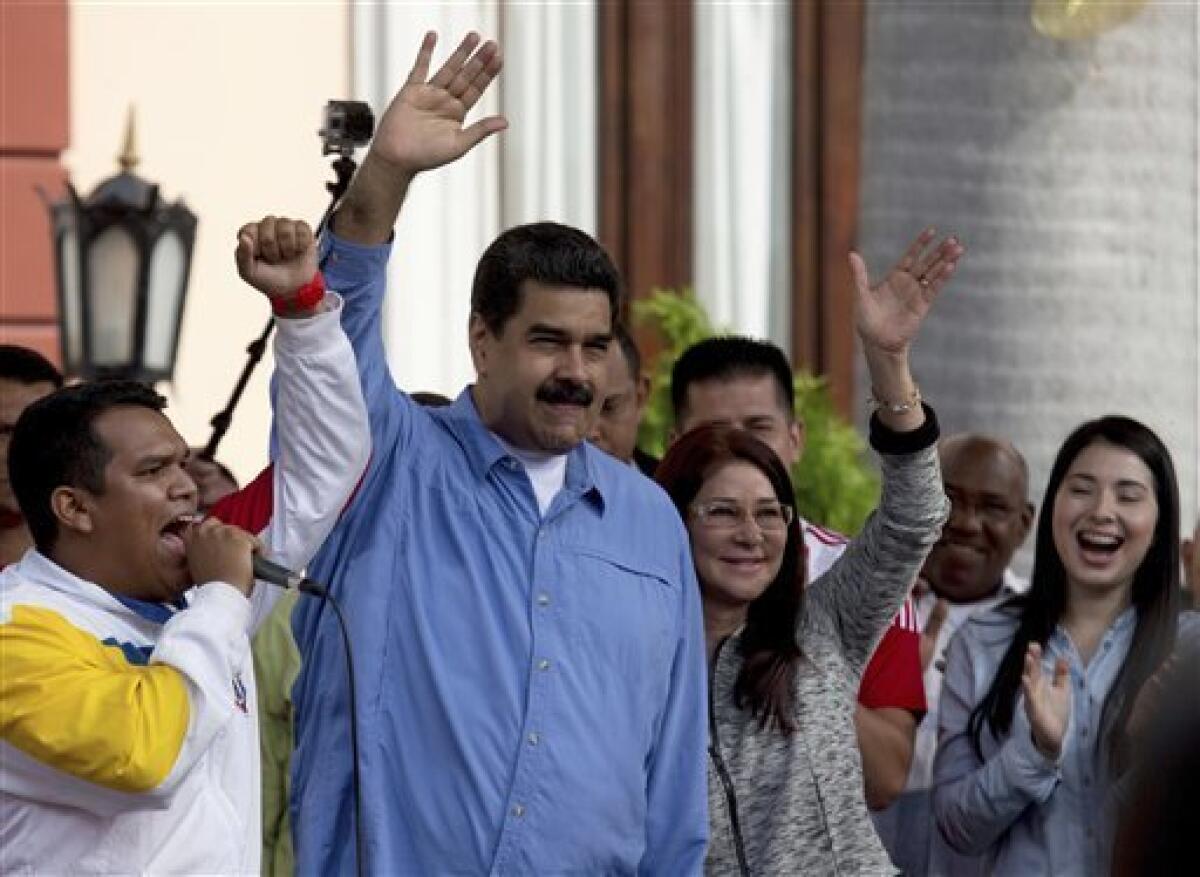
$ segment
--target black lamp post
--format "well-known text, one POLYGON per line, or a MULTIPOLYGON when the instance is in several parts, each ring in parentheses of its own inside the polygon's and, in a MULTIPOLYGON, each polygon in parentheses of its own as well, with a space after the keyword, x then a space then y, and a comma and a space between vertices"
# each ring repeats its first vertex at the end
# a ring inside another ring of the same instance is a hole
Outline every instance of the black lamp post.
POLYGON ((181 201, 167 205, 160 196, 158 186, 132 173, 138 162, 134 144, 134 118, 131 110, 118 174, 104 181, 83 201, 68 182, 68 198, 50 205, 55 249, 63 371, 86 379, 117 377, 152 383, 171 379, 174 369, 197 220, 181 201))

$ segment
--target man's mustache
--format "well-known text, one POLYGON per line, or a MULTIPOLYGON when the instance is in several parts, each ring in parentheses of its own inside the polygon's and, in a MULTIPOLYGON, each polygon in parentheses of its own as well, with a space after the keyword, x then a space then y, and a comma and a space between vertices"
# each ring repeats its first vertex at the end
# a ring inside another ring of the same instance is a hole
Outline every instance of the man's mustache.
POLYGON ((588 407, 592 404, 594 397, 593 391, 586 385, 567 380, 554 380, 542 385, 537 392, 536 397, 539 401, 551 404, 570 404, 588 407))

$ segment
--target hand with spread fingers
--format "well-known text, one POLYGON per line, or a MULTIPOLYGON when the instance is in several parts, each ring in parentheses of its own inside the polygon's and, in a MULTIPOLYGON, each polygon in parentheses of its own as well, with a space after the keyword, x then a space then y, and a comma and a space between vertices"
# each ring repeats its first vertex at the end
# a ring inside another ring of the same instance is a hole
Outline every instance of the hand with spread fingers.
POLYGON ((909 350, 933 302, 951 276, 965 249, 953 235, 931 247, 937 232, 927 227, 912 243, 897 264, 877 283, 873 285, 863 259, 858 253, 850 252, 849 261, 855 289, 855 312, 856 328, 861 339, 879 419, 888 428, 902 432, 919 428, 925 420, 919 392, 909 369, 909 350))
POLYGON ((441 166, 459 158, 488 136, 506 128, 508 122, 501 116, 488 116, 464 128, 465 116, 480 99, 503 65, 498 45, 490 40, 481 44, 478 33, 468 33, 438 71, 429 79, 429 72, 437 35, 431 32, 425 35, 413 67, 404 85, 396 95, 382 117, 372 143, 371 154, 410 175, 441 166))
POLYGON ((405 82, 381 118, 369 150, 332 221, 332 229, 341 239, 365 245, 378 245, 388 240, 411 182, 418 173, 456 161, 489 136, 507 128, 507 121, 500 115, 487 116, 464 128, 466 115, 476 105, 502 68, 501 50, 494 41, 481 42, 478 34, 469 32, 437 72, 428 77, 437 36, 431 32, 425 35, 413 66, 405 82))
POLYGON ((314 279, 317 271, 316 242, 310 227, 303 221, 268 216, 260 221, 244 225, 239 231, 235 258, 239 274, 244 281, 273 300, 289 297, 314 279))
POLYGON ((1042 647, 1032 642, 1028 647, 1024 661, 1022 680, 1025 708, 1035 745, 1046 757, 1056 761, 1060 756, 1063 742, 1070 721, 1071 707, 1071 694, 1068 664, 1062 657, 1056 660, 1052 679, 1046 679, 1042 669, 1042 647))
POLYGON ((865 346, 890 354, 906 354, 935 299, 953 273, 965 249, 954 236, 948 236, 935 246, 930 247, 936 236, 934 228, 926 228, 911 244, 901 259, 879 283, 872 285, 865 263, 858 253, 850 253, 850 265, 856 288, 856 328, 865 346))

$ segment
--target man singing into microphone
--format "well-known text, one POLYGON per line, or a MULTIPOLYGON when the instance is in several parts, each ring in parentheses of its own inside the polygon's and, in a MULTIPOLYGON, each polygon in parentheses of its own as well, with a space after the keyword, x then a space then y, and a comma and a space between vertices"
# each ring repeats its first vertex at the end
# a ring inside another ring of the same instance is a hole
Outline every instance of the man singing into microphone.
POLYGON ((279 321, 275 344, 278 450, 275 464, 245 491, 224 500, 212 512, 254 530, 269 517, 260 538, 214 518, 196 524, 197 487, 183 468, 189 448, 162 413, 164 400, 148 387, 132 382, 91 383, 63 389, 29 406, 16 425, 8 454, 13 487, 36 547, 0 575, 0 821, 3 827, 2 869, 7 873, 254 873, 260 858, 259 754, 255 691, 248 635, 273 604, 273 588, 253 582, 252 553, 261 548, 287 567, 301 567, 328 533, 365 467, 370 437, 351 350, 339 324, 340 298, 323 292, 311 234, 303 224, 262 248, 251 229, 239 238, 238 261, 242 276, 270 297, 279 321))

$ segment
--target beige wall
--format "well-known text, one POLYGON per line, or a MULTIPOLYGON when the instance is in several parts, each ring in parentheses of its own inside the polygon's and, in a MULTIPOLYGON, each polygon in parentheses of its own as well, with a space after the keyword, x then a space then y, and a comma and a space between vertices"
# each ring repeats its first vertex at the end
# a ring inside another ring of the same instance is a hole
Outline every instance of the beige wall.
MULTIPOLYGON (((316 135, 325 100, 349 96, 349 10, 346 2, 292 3, 160 2, 150 5, 72 3, 69 29, 70 147, 62 157, 74 183, 84 193, 115 170, 128 104, 136 104, 141 175, 160 184, 167 199, 183 198, 200 219, 174 385, 161 387, 170 398, 170 416, 189 443, 203 445, 210 435, 209 418, 224 405, 245 361, 245 347, 260 331, 269 313, 264 301, 235 277, 232 259, 236 230, 246 221, 269 213, 298 216, 314 223, 328 200, 322 182, 332 176, 316 135)), ((251 382, 218 454, 244 482, 265 464, 269 416, 266 394, 271 362, 269 353, 251 382)))

